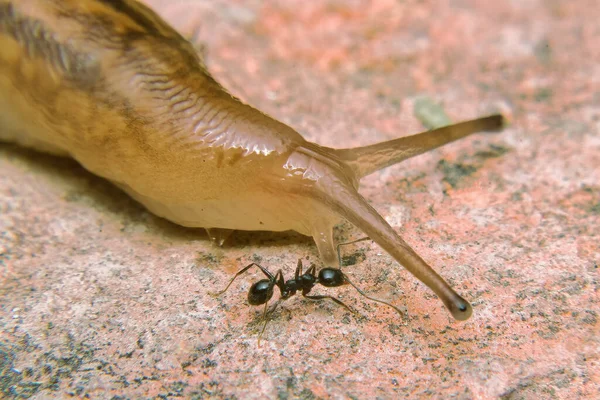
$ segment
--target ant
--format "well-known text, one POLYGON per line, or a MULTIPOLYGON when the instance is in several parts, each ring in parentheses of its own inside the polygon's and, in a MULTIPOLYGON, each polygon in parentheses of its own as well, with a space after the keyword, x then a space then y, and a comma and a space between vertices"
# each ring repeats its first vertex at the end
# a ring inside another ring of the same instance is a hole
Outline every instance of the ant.
MULTIPOLYGON (((281 268, 274 276, 269 270, 254 262, 238 271, 223 290, 212 295, 216 297, 226 292, 236 278, 255 266, 260 269, 267 278, 255 282, 250 288, 248 294, 248 304, 253 305, 265 305, 263 314, 264 324, 258 338, 259 343, 268 323, 267 314, 267 306, 274 293, 275 285, 280 289, 280 301, 288 299, 300 291, 302 296, 311 300, 318 300, 329 299, 351 312, 357 313, 339 299, 326 295, 309 295, 314 286, 319 284, 326 287, 337 287, 348 284, 354 287, 361 295, 370 300, 384 304, 392 308, 403 316, 402 311, 390 303, 369 296, 354 284, 340 268, 322 268, 316 275, 316 267, 313 263, 303 274, 303 262, 299 258, 293 279, 285 280, 281 268)), ((337 248, 338 258, 341 266, 340 246, 354 243, 370 239, 367 237, 349 242, 338 244, 337 248)), ((269 314, 274 312, 279 302, 277 302, 269 314)))

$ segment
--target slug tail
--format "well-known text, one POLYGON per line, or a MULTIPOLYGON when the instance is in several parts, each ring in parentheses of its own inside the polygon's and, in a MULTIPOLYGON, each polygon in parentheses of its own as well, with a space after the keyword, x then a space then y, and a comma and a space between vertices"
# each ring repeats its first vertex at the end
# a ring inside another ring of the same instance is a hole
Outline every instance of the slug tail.
POLYGON ((472 309, 470 304, 453 290, 446 281, 431 268, 393 229, 367 202, 355 189, 333 179, 320 186, 321 190, 316 196, 319 200, 360 229, 391 255, 412 274, 430 288, 438 295, 456 320, 466 320, 472 315, 472 309))
POLYGON ((488 131, 500 131, 504 125, 504 119, 502 115, 497 114, 489 116, 455 124, 417 134, 363 147, 348 149, 341 149, 335 150, 336 155, 347 163, 356 173, 358 177, 363 177, 379 170, 441 146, 477 132, 488 131))

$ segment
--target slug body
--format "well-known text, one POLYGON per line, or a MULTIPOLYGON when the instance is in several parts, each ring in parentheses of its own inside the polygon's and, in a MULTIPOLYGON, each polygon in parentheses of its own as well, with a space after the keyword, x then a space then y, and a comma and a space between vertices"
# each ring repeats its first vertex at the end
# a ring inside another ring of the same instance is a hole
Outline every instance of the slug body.
POLYGON ((471 307, 407 245, 357 191, 359 179, 370 173, 477 131, 500 129, 502 116, 493 116, 379 144, 353 149, 331 149, 307 142, 295 130, 234 98, 210 76, 193 47, 150 9, 133 0, 0 0, 0 139, 57 155, 72 157, 88 170, 113 182, 154 213, 181 225, 207 228, 213 239, 222 242, 230 230, 294 230, 314 238, 323 261, 328 265, 338 264, 331 228, 342 218, 348 219, 439 295, 454 317, 463 321, 471 315, 471 307))

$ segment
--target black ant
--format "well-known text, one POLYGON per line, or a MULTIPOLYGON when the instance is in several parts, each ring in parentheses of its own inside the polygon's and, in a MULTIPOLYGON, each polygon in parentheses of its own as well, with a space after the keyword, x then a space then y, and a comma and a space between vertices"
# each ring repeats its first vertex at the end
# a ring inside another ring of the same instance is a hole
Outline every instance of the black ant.
MULTIPOLYGON (((392 308, 403 316, 402 311, 390 303, 368 296, 359 288, 338 268, 323 267, 316 276, 316 267, 313 263, 303 274, 302 260, 300 258, 293 278, 285 281, 281 268, 275 275, 257 263, 252 263, 238 271, 223 290, 211 295, 218 296, 226 292, 236 278, 256 265, 268 278, 257 281, 250 288, 248 294, 248 304, 253 305, 265 305, 263 314, 264 324, 258 338, 259 343, 268 322, 267 315, 267 306, 274 293, 275 285, 280 289, 280 301, 288 299, 299 292, 306 298, 313 300, 331 299, 335 303, 344 307, 351 312, 356 313, 339 299, 326 295, 309 295, 313 287, 319 284, 326 287, 338 287, 349 283, 363 296, 370 300, 384 304, 392 308)), ((338 257, 341 266, 340 246, 370 239, 363 238, 350 242, 338 244, 337 249, 338 257)), ((279 303, 278 301, 270 312, 272 314, 279 303)))

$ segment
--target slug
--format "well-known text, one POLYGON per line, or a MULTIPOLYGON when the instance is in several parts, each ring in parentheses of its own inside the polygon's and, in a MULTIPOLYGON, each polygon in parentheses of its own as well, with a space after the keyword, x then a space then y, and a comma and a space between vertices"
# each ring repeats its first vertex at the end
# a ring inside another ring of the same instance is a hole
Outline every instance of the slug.
POLYGON ((133 0, 0 0, 0 139, 55 155, 71 157, 91 172, 111 181, 155 214, 183 226, 205 228, 213 240, 220 245, 233 230, 295 231, 313 237, 324 265, 338 265, 332 228, 344 217, 361 230, 438 295, 455 319, 466 320, 473 314, 470 304, 460 296, 413 250, 357 191, 360 179, 368 174, 476 132, 499 130, 504 122, 502 116, 495 115, 364 147, 344 149, 333 149, 308 142, 292 128, 242 102, 227 92, 208 72, 193 46, 149 8, 133 0))

